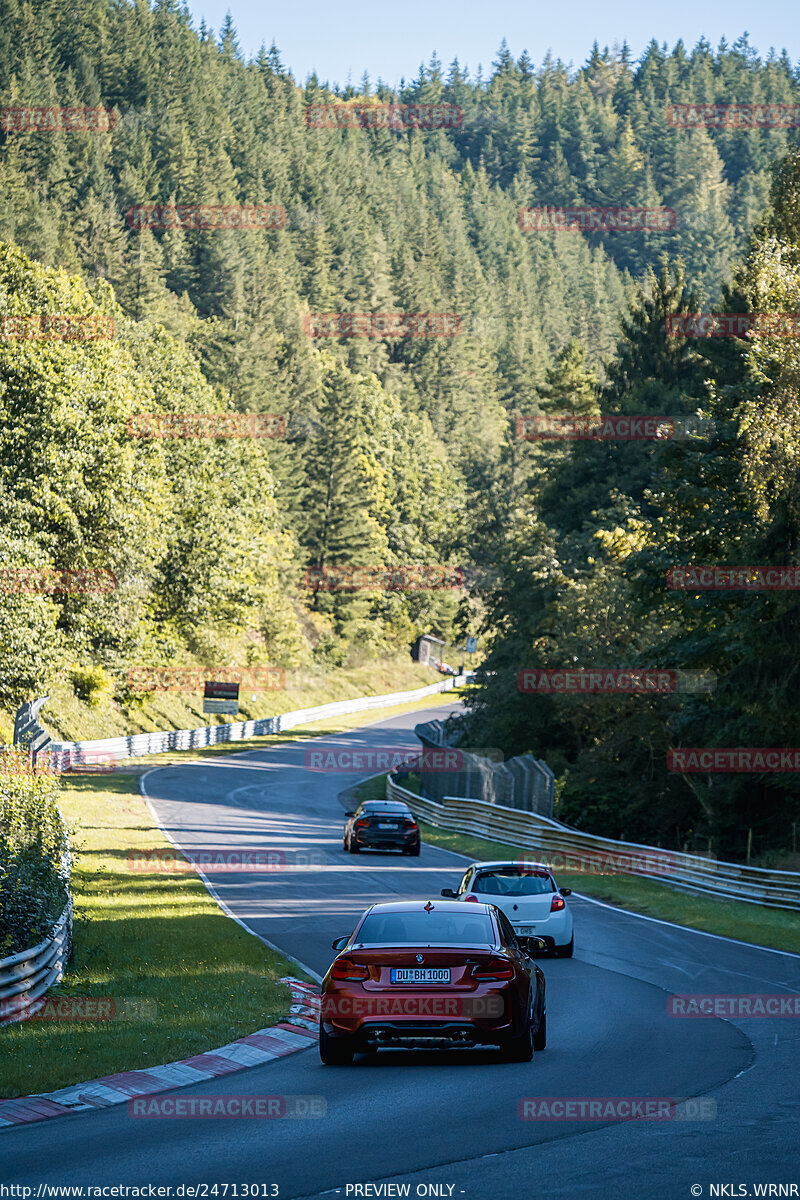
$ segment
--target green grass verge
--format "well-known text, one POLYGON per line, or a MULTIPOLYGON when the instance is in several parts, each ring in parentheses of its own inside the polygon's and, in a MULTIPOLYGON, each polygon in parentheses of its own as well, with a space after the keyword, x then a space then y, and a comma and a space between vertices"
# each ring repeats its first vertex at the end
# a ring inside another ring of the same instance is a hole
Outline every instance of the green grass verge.
POLYGON ((355 790, 356 799, 360 802, 385 798, 386 790, 386 775, 381 775, 366 780, 357 786, 355 790))
POLYGON ((67 976, 53 993, 58 996, 113 997, 121 1013, 113 1019, 98 1021, 46 1021, 34 1019, 0 1028, 0 1096, 9 1097, 50 1090, 106 1074, 165 1063, 211 1049, 278 1021, 287 1011, 291 997, 281 975, 303 976, 297 965, 273 952, 222 913, 196 875, 134 874, 127 868, 127 852, 171 849, 139 795, 136 774, 74 779, 64 790, 59 804, 70 827, 77 859, 72 878, 77 914, 74 933, 74 956, 67 976))
MULTIPOLYGON (((571 887, 574 891, 624 909, 707 932, 763 946, 800 953, 800 920, 797 913, 787 910, 766 908, 745 903, 690 894, 652 880, 626 875, 595 875, 558 871, 558 885, 571 887)), ((531 851, 465 834, 449 832, 419 820, 423 841, 454 851, 476 861, 525 857, 531 859, 531 851)), ((358 788, 358 800, 378 798, 385 794, 385 775, 367 781, 358 788)))

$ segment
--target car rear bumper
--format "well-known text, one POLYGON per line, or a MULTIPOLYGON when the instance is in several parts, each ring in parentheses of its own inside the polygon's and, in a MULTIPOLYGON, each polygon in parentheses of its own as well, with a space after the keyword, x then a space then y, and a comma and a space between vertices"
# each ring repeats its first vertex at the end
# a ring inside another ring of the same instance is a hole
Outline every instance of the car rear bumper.
POLYGON ((557 945, 561 946, 568 944, 572 936, 573 923, 571 914, 566 909, 560 912, 549 914, 544 918, 536 920, 511 920, 512 926, 517 937, 524 943, 531 938, 538 937, 544 939, 551 950, 557 945))
POLYGON ((355 842, 359 847, 380 849, 385 848, 408 848, 419 842, 419 834, 418 830, 410 831, 388 831, 359 830, 355 835, 355 842))
POLYGON ((477 994, 388 993, 381 991, 357 994, 329 992, 322 996, 321 1023, 328 1035, 353 1037, 363 1044, 392 1040, 427 1037, 438 1039, 449 1039, 451 1031, 460 1031, 452 1039, 466 1045, 465 1039, 474 1043, 501 1041, 513 1031, 515 1003, 511 993, 495 987, 477 994))
POLYGON ((466 1047, 484 1044, 489 1045, 500 1045, 513 1032, 509 1024, 488 1029, 471 1022, 426 1022, 365 1022, 357 1036, 357 1043, 364 1047, 392 1046, 421 1049, 438 1049, 466 1047))

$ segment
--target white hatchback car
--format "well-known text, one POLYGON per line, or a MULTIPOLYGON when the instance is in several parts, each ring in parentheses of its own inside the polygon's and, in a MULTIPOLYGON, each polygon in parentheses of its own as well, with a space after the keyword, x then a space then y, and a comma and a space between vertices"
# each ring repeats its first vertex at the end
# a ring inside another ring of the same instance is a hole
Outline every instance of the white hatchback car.
POLYGON ((518 938, 524 945, 532 938, 543 938, 558 957, 572 957, 574 947, 573 918, 565 899, 572 891, 568 888, 559 889, 547 865, 515 861, 475 862, 466 871, 457 890, 442 889, 443 896, 466 902, 491 903, 503 912, 511 923, 518 938))

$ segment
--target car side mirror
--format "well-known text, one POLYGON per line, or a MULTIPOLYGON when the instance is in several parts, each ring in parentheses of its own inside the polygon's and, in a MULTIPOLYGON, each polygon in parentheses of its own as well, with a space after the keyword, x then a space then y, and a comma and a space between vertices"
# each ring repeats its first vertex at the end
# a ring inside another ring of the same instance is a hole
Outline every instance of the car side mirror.
POLYGON ((449 888, 445 888, 441 890, 441 895, 445 897, 452 898, 456 898, 456 893, 453 889, 449 888))
POLYGON ((346 811, 344 815, 349 818, 349 817, 353 817, 356 813, 353 811, 346 811))
POLYGON ((568 896, 572 894, 572 889, 567 887, 568 888, 562 888, 560 889, 562 896, 568 896))
POLYGON ((350 935, 346 935, 335 939, 332 943, 332 948, 338 952, 344 950, 350 939, 350 935))
POLYGON ((528 939, 530 948, 532 951, 544 953, 548 948, 548 944, 543 938, 537 937, 532 937, 528 939))

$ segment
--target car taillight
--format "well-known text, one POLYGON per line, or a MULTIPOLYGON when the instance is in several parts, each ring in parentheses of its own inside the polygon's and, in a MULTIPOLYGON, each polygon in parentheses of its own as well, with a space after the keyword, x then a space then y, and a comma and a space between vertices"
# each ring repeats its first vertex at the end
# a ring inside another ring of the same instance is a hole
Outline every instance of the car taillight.
POLYGON ((416 821, 412 818, 405 818, 405 828, 412 830, 417 828, 416 821))
POLYGON ((370 822, 369 819, 362 818, 355 822, 355 828, 361 828, 369 826, 370 822))
POLYGON ((479 902, 478 897, 471 894, 469 894, 464 897, 465 902, 479 902))
POLYGON ((480 981, 495 981, 508 980, 514 978, 514 967, 506 961, 501 959, 491 959, 485 964, 478 964, 473 969, 473 979, 480 981))
POLYGON ((550 911, 553 912, 559 911, 565 908, 565 900, 559 895, 557 894, 553 896, 551 903, 551 907, 550 911))
POLYGON ((369 970, 368 966, 361 964, 357 964, 346 958, 340 958, 335 961, 331 969, 331 978, 340 981, 348 981, 365 980, 369 978, 369 970))

